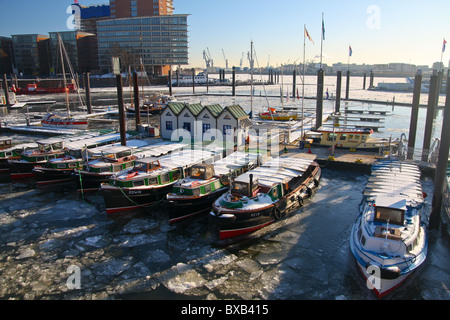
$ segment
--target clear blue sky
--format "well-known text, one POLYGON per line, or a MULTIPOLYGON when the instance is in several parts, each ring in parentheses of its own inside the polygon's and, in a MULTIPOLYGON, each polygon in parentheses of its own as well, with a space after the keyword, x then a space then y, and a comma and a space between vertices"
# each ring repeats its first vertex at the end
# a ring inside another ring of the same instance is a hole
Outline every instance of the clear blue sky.
MULTIPOLYGON (((175 14, 191 14, 188 18, 189 29, 189 61, 191 66, 205 66, 202 52, 208 48, 216 66, 225 66, 222 48, 231 66, 238 66, 244 51, 244 66, 248 66, 247 53, 250 49, 250 41, 253 40, 260 66, 266 66, 270 57, 270 64, 274 66, 295 62, 300 63, 303 58, 303 28, 305 24, 315 44, 307 41, 306 59, 319 61, 321 34, 322 12, 325 18, 325 40, 323 44, 323 62, 329 64, 348 61, 348 46, 352 45, 353 53, 350 63, 366 64, 400 62, 431 66, 433 62, 440 61, 443 39, 450 40, 449 0, 432 0, 428 1, 410 0, 351 0, 323 0, 319 1, 287 0, 174 0, 175 14)), ((53 31, 68 31, 66 24, 69 15, 65 10, 74 0, 0 0, 0 36, 9 36, 13 34, 34 33, 46 34, 53 31)), ((78 0, 81 5, 108 4, 109 0, 78 0)), ((448 44, 442 60, 447 67, 450 58, 450 44, 448 44)))

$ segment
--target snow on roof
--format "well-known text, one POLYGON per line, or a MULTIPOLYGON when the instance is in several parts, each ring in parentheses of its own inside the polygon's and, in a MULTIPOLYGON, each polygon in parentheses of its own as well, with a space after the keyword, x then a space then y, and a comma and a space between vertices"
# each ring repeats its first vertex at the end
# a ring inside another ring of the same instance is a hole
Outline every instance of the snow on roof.
POLYGON ((420 171, 417 166, 396 161, 380 161, 373 166, 371 175, 364 191, 364 196, 373 197, 377 199, 388 197, 392 198, 395 197, 404 199, 409 203, 420 203, 424 201, 420 179, 420 171))
POLYGON ((264 164, 263 165, 244 174, 235 179, 235 181, 240 182, 249 183, 251 173, 253 176, 253 181, 258 181, 259 184, 271 186, 275 183, 284 183, 289 181, 294 178, 302 175, 313 161, 314 160, 308 160, 297 158, 277 158, 264 164))

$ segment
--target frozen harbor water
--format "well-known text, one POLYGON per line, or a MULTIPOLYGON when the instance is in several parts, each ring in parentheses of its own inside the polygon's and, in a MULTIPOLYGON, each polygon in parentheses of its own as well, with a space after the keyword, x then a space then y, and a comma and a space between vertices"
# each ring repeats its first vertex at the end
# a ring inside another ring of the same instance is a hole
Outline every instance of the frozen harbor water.
MULTIPOLYGON (((7 181, 0 183, 0 299, 244 299, 359 300, 376 298, 367 288, 357 269, 349 248, 349 236, 368 176, 364 174, 334 171, 324 168, 320 187, 310 201, 290 217, 258 232, 254 238, 228 247, 215 247, 210 244, 207 220, 203 218, 174 226, 169 225, 164 206, 124 215, 108 216, 101 196, 97 193, 81 200, 75 188, 69 185, 36 189, 27 182, 11 183, 7 181)), ((430 234, 429 255, 425 263, 417 273, 387 299, 450 299, 450 240, 444 232, 434 231, 430 234)), ((408 132, 410 109, 395 106, 395 111, 386 121, 386 129, 378 135, 399 137, 400 133, 408 132)), ((218 103, 225 106, 237 103, 250 110, 250 97, 234 97, 195 96, 179 97, 180 101, 207 104, 218 103)), ((99 89, 93 96, 95 107, 114 106, 115 89, 99 89)), ((357 98, 370 95, 369 99, 391 99, 391 94, 362 91, 362 81, 357 83, 349 96, 357 98)), ((267 107, 265 97, 255 97, 253 102, 258 111, 267 107)), ((425 176, 423 186, 428 195, 433 194, 433 182, 425 176)), ((412 94, 396 94, 396 102, 410 102, 412 94)), ((14 111, 3 116, 10 119, 24 115, 26 110, 14 111)), ((433 137, 440 137, 439 125, 442 115, 438 114, 433 137)), ((33 138, 17 134, 10 134, 23 143, 33 138)), ((190 93, 192 88, 176 88, 175 93, 190 93)), ((28 111, 41 114, 46 110, 36 106, 28 111)), ((315 101, 309 100, 304 103, 310 108, 315 108, 315 101)), ((271 105, 280 105, 280 99, 270 98, 271 105)), ((269 93, 279 93, 279 86, 272 86, 269 93)), ((425 111, 421 109, 419 128, 423 123, 425 111)), ((238 87, 238 93, 248 92, 249 87, 238 87)), ((309 85, 307 91, 313 97, 314 85, 309 85)), ((426 210, 430 210, 431 196, 427 198, 426 210)), ((334 80, 327 77, 331 93, 334 80)), ((332 107, 335 102, 325 101, 325 107, 332 107)), ((230 93, 232 88, 213 89, 230 93)), ((196 92, 205 92, 207 88, 201 87, 196 92)), ((426 102, 426 94, 421 95, 426 102)))
MULTIPOLYGON (((209 240, 207 219, 201 218, 181 225, 169 226, 164 207, 125 215, 107 216, 102 198, 94 194, 83 202, 73 188, 34 189, 25 183, 0 183, 0 299, 265 299, 377 299, 367 288, 354 263, 349 247, 349 235, 362 197, 361 192, 369 176, 324 170, 323 177, 319 188, 309 203, 286 220, 279 222, 256 234, 255 238, 226 247, 213 247, 209 240), (74 266, 80 271, 79 289, 70 287, 70 279, 74 266)), ((450 299, 450 260, 449 239, 437 231, 431 233, 428 259, 418 273, 387 299, 450 299)), ((432 181, 426 177, 423 182, 425 192, 432 195, 432 181)), ((426 210, 430 207, 428 198, 426 210)))

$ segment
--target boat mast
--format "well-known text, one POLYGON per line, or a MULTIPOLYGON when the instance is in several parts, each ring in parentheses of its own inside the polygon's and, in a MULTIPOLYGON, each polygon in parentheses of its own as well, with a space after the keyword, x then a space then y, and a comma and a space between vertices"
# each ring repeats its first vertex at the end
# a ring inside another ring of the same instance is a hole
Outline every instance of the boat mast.
POLYGON ((254 66, 253 57, 253 41, 251 41, 251 50, 250 55, 251 79, 251 113, 251 118, 253 118, 253 64, 254 66))
POLYGON ((67 85, 66 78, 64 62, 63 56, 62 41, 62 40, 59 33, 58 34, 58 38, 60 53, 62 68, 63 78, 63 82, 65 94, 67 111, 68 113, 68 117, 70 117, 69 98, 67 85))

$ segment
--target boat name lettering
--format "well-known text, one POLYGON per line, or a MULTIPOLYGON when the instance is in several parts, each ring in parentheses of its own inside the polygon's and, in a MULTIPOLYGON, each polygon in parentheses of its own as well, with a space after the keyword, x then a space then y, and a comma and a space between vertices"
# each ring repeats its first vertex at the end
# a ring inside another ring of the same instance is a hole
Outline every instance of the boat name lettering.
POLYGON ((143 192, 140 190, 135 190, 137 191, 131 190, 129 192, 130 195, 140 194, 143 192))

